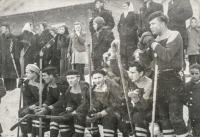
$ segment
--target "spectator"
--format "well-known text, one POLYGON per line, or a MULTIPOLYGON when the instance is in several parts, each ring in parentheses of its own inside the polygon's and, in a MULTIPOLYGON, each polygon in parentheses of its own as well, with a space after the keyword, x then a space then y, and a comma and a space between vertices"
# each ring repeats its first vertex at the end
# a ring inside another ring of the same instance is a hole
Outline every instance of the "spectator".
POLYGON ((105 26, 106 26, 110 29, 112 30, 114 28, 115 24, 114 19, 112 15, 112 12, 111 11, 104 8, 104 0, 95 0, 95 8, 92 14, 92 18, 89 23, 91 35, 92 37, 95 32, 95 30, 93 26, 93 20, 97 17, 99 16, 103 18, 105 22, 105 26))
POLYGON ((110 47, 111 42, 115 39, 114 38, 113 32, 104 25, 105 23, 104 19, 101 17, 96 17, 93 22, 93 25, 96 31, 93 36, 92 46, 93 58, 93 63, 95 71, 98 67, 98 69, 102 68, 103 58, 103 54, 108 51, 108 50, 110 47))
POLYGON ((186 55, 188 56, 189 62, 189 66, 190 66, 195 63, 196 63, 200 64, 200 31, 197 27, 197 19, 194 17, 193 16, 190 20, 190 25, 187 29, 186 34, 186 55))
POLYGON ((87 56, 85 43, 86 41, 86 34, 83 30, 82 32, 81 23, 79 22, 75 22, 74 25, 74 31, 71 36, 69 45, 68 54, 68 56, 71 51, 72 53, 72 59, 71 63, 73 68, 79 72, 81 77, 81 80, 84 80, 84 69, 85 65, 87 62, 87 56))
MULTIPOLYGON (((6 91, 6 87, 4 85, 2 77, 0 80, 0 102, 1 104, 1 99, 4 95, 5 97, 6 91)), ((0 122, 0 137, 2 137, 1 133, 2 135, 3 131, 1 124, 0 122)))
POLYGON ((118 24, 118 30, 120 38, 120 53, 123 67, 125 68, 123 69, 128 69, 128 65, 131 61, 132 55, 137 48, 137 15, 138 14, 134 13, 134 9, 132 3, 130 2, 126 2, 123 4, 123 8, 124 12, 121 14, 119 23, 118 24))

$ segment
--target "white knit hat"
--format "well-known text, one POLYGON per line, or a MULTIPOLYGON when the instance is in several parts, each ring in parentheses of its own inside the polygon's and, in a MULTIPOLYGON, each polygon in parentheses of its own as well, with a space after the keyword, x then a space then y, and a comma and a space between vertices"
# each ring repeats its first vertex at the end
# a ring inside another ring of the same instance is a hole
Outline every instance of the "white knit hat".
POLYGON ((26 66, 26 70, 27 69, 31 70, 37 73, 41 72, 40 71, 40 70, 36 64, 29 64, 26 66))

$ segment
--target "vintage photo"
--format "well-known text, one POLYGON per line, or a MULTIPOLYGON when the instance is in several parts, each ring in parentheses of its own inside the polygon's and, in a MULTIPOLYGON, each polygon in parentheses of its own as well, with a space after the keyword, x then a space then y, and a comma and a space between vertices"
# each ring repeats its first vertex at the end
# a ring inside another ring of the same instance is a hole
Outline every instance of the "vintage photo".
POLYGON ((0 0, 0 116, 0 137, 200 137, 200 12, 200 0, 76 0, 0 0))

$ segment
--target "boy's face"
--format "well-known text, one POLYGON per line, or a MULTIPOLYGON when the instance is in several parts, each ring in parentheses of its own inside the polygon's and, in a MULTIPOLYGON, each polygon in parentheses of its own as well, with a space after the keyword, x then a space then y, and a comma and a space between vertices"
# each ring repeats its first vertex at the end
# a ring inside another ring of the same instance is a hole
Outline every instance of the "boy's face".
POLYGON ((158 18, 157 18, 153 19, 153 20, 149 22, 150 26, 150 28, 153 34, 158 35, 160 34, 162 29, 161 30, 162 26, 162 22, 159 21, 158 18))
POLYGON ((71 87, 75 86, 78 82, 80 79, 81 78, 76 75, 69 75, 67 76, 66 77, 68 82, 71 87))
POLYGON ((32 72, 28 69, 26 69, 26 75, 28 79, 32 79, 36 74, 33 72, 32 72))
POLYGON ((136 82, 140 79, 143 74, 142 72, 138 72, 136 68, 137 67, 130 67, 128 73, 128 75, 132 82, 136 82))
POLYGON ((195 68, 191 69, 190 70, 191 80, 194 82, 198 82, 200 79, 200 73, 199 69, 195 68))
POLYGON ((92 78, 93 83, 99 87, 100 86, 104 84, 105 82, 105 77, 101 74, 97 73, 93 75, 92 78))
POLYGON ((45 82, 46 83, 50 83, 53 77, 53 75, 48 75, 47 73, 43 73, 42 76, 42 77, 45 82))
POLYGON ((192 19, 191 22, 191 27, 194 28, 197 26, 197 21, 194 19, 192 19))
POLYGON ((65 29, 66 28, 62 27, 60 29, 60 34, 64 34, 65 33, 65 29))

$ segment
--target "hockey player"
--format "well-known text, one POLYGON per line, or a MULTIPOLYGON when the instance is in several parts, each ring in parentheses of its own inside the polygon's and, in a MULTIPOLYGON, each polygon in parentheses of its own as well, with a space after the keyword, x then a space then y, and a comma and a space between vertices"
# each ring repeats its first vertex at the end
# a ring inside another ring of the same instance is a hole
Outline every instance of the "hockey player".
MULTIPOLYGON (((19 117, 23 117, 28 114, 34 114, 34 110, 39 107, 39 90, 40 86, 39 79, 39 68, 34 64, 28 64, 26 67, 26 73, 27 79, 22 83, 24 83, 23 98, 24 107, 19 110, 19 117)), ((33 120, 29 119, 26 121, 22 122, 21 128, 22 136, 23 137, 28 137, 28 135, 27 134, 31 132, 31 128, 32 126, 31 121, 33 120)), ((44 89, 42 93, 42 101, 44 101, 46 97, 46 91, 44 88, 44 83, 42 88, 44 89)))
MULTIPOLYGON (((130 105, 130 109, 132 119, 135 126, 136 136, 145 136, 145 137, 149 135, 148 125, 150 121, 149 116, 151 119, 151 97, 150 97, 152 89, 152 80, 144 75, 145 71, 144 73, 145 67, 141 66, 139 62, 135 61, 136 62, 131 62, 129 65, 129 71, 123 70, 123 73, 125 81, 125 87, 126 94, 131 98, 128 98, 129 105, 131 100, 132 101, 134 105, 134 109, 132 105, 130 105)), ((121 118, 119 122, 119 129, 123 134, 123 136, 127 136, 131 132, 130 127, 130 123, 128 123, 129 119, 127 114, 128 114, 126 106, 124 105, 125 106, 121 106, 121 110, 124 110, 120 112, 121 118)), ((112 71, 115 75, 120 76, 120 74, 117 61, 117 55, 116 57, 117 48, 115 47, 119 47, 119 41, 116 40, 112 42, 111 47, 111 59, 110 64, 112 71)))
MULTIPOLYGON (((43 74, 43 79, 47 85, 47 95, 46 99, 43 104, 42 106, 43 107, 38 110, 37 111, 36 115, 47 115, 58 116, 61 112, 65 111, 64 101, 65 99, 65 95, 64 95, 68 87, 68 84, 57 76, 57 72, 55 67, 50 66, 48 67, 47 67, 42 70, 43 74)), ((68 129, 68 127, 60 125, 60 127, 54 118, 53 120, 52 118, 50 125, 50 137, 53 137, 54 133, 59 131, 59 129, 68 129)), ((40 121, 36 121, 33 124, 37 125, 39 122, 40 121)), ((36 130, 38 131, 38 127, 36 130)), ((37 127, 39 126, 34 126, 37 127)))
POLYGON ((157 106, 159 114, 159 117, 163 132, 164 137, 174 137, 174 133, 178 137, 187 137, 188 135, 187 129, 183 119, 183 104, 184 94, 183 89, 184 85, 182 69, 183 69, 183 44, 181 36, 178 31, 172 31, 167 28, 168 18, 161 12, 155 12, 149 16, 150 29, 154 35, 158 35, 155 40, 149 33, 143 33, 140 42, 142 46, 140 48, 140 61, 143 66, 149 65, 153 60, 154 65, 155 57, 151 55, 157 54, 157 61, 159 73, 158 87, 157 94, 157 106))
POLYGON ((61 132, 61 135, 66 137, 70 137, 73 133, 73 137, 84 137, 84 133, 86 125, 85 120, 86 120, 86 116, 89 108, 89 86, 86 82, 82 81, 80 81, 80 74, 78 71, 74 70, 70 70, 66 73, 66 77, 70 87, 68 89, 65 94, 66 107, 66 111, 60 114, 60 115, 65 117, 65 120, 60 121, 59 125, 60 124, 69 125, 67 126, 73 127, 69 130, 65 130, 65 132, 61 132), (75 128, 75 132, 74 134, 74 130, 75 128))
POLYGON ((116 115, 119 106, 122 104, 123 100, 123 96, 121 87, 115 82, 110 80, 111 79, 106 79, 106 73, 102 70, 96 70, 92 72, 92 79, 94 83, 94 87, 92 89, 92 107, 88 114, 86 121, 87 121, 87 128, 94 137, 98 137, 99 135, 98 124, 102 124, 103 127, 104 137, 113 137, 117 134, 118 115, 116 115), (93 123, 93 127, 90 126, 90 123, 93 123))

